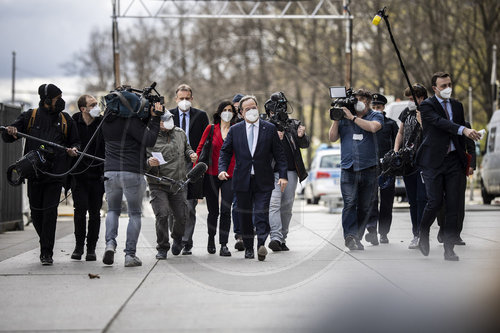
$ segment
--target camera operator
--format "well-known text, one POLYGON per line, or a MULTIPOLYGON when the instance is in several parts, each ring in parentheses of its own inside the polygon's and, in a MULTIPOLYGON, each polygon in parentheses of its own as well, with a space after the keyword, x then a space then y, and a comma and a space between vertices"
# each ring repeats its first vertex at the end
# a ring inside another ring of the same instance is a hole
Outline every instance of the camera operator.
MULTIPOLYGON (((17 140, 17 131, 42 139, 66 146, 71 146, 65 151, 42 148, 38 141, 27 139, 24 150, 24 154, 34 151, 44 151, 43 155, 47 160, 49 165, 43 170, 55 174, 60 174, 66 172, 68 168, 68 162, 67 155, 74 157, 79 146, 78 130, 69 114, 62 112, 65 108, 65 102, 62 98, 62 91, 56 86, 52 84, 42 84, 38 90, 40 98, 39 107, 21 113, 11 126, 7 126, 7 131, 2 133, 3 140, 8 143, 17 140)), ((28 195, 33 223, 40 239, 40 260, 43 265, 53 265, 53 250, 55 239, 56 226, 61 189, 65 181, 65 177, 56 178, 39 172, 36 179, 28 179, 28 195)))
POLYGON ((378 163, 376 139, 375 133, 383 127, 383 115, 370 109, 370 104, 372 97, 370 92, 360 88, 352 94, 357 99, 352 111, 343 105, 343 119, 333 121, 328 135, 331 142, 337 141, 340 137, 341 145, 341 190, 344 203, 342 214, 342 223, 344 232, 345 244, 350 250, 363 250, 364 248, 360 240, 363 235, 373 203, 373 194, 377 185, 377 167, 378 163))
POLYGON ((104 169, 106 198, 108 205, 108 213, 106 219, 106 247, 102 262, 107 265, 113 264, 115 251, 117 244, 116 239, 118 231, 118 225, 123 193, 127 201, 129 220, 127 230, 127 237, 125 251, 125 267, 141 266, 142 262, 136 255, 136 247, 141 227, 142 201, 146 186, 146 181, 143 174, 147 166, 146 147, 153 147, 157 139, 160 127, 160 117, 156 114, 164 109, 158 101, 148 112, 143 119, 138 116, 125 117, 114 113, 107 109, 102 131, 105 143, 105 160, 104 169))
POLYGON ((295 191, 299 180, 302 181, 308 177, 301 154, 300 149, 309 147, 310 141, 308 137, 305 133, 305 128, 298 119, 288 119, 287 108, 287 101, 283 93, 275 93, 265 105, 265 110, 270 122, 276 125, 278 130, 277 132, 283 146, 285 155, 287 162, 287 169, 288 185, 282 193, 279 182, 279 171, 276 165, 274 169, 275 188, 272 192, 271 196, 269 212, 270 229, 270 236, 271 240, 268 247, 275 252, 280 251, 288 251, 289 249, 286 244, 286 240, 292 215, 292 210, 295 197, 295 191))

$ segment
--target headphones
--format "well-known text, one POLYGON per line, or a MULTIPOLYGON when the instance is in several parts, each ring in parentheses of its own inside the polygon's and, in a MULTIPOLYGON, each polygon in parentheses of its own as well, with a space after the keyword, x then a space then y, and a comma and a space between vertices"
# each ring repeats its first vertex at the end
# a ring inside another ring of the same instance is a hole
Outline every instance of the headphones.
POLYGON ((52 102, 52 99, 47 96, 48 92, 48 84, 45 84, 44 93, 45 97, 44 102, 45 104, 50 106, 52 102))

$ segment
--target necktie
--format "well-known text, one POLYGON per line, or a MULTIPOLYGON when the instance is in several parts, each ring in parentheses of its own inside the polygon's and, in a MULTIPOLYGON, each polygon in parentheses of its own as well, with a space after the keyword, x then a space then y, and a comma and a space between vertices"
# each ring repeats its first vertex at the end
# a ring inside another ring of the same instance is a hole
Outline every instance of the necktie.
POLYGON ((186 130, 186 117, 184 111, 182 114, 182 122, 181 127, 185 132, 186 130))
MULTIPOLYGON (((448 100, 447 102, 447 100, 443 100, 443 105, 445 112, 446 117, 449 121, 450 120, 450 116, 448 112, 447 105, 448 100)), ((452 142, 450 139, 450 143, 447 151, 447 154, 450 153, 450 152, 452 148, 452 142)))
POLYGON ((252 123, 250 126, 248 137, 248 141, 249 149, 252 155, 253 144, 254 138, 254 126, 252 123))

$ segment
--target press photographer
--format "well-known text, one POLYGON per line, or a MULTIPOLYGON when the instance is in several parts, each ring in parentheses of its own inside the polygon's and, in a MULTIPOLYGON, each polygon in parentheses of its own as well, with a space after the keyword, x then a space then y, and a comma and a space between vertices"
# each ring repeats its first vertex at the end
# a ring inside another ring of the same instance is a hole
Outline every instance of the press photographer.
MULTIPOLYGON (((345 92, 345 97, 349 97, 345 104, 338 108, 343 111, 342 119, 334 119, 329 132, 329 138, 332 143, 340 138, 341 144, 341 190, 344 203, 342 214, 342 223, 344 231, 345 245, 351 250, 363 250, 364 247, 360 241, 365 229, 374 200, 373 194, 377 185, 377 166, 378 162, 376 138, 375 133, 383 127, 383 115, 370 109, 370 103, 373 97, 368 90, 360 89, 349 95, 349 91, 345 92)), ((335 97, 332 93, 330 88, 330 96, 335 97)))
MULTIPOLYGON (((63 174, 68 170, 69 164, 68 155, 74 157, 80 145, 77 129, 72 118, 67 113, 63 112, 65 108, 65 102, 62 98, 62 91, 56 86, 52 84, 44 84, 39 87, 38 91, 40 98, 39 107, 22 113, 2 134, 3 140, 8 143, 15 141, 18 137, 18 131, 22 133, 67 147, 66 151, 43 146, 40 142, 32 139, 27 139, 24 151, 25 156, 17 162, 15 168, 8 168, 12 171, 22 177, 17 180, 19 185, 26 177, 28 181, 28 195, 32 220, 40 240, 40 260, 43 265, 52 265, 57 217, 57 211, 62 187, 65 182, 65 177, 52 177, 43 173, 48 172, 55 174, 63 174)), ((12 185, 12 179, 8 180, 12 185)))
POLYGON ((142 201, 146 186, 144 175, 147 165, 146 148, 154 146, 157 139, 160 127, 160 117, 164 108, 161 104, 159 94, 152 96, 151 92, 154 88, 155 84, 141 91, 127 87, 122 87, 105 96, 106 108, 102 128, 105 144, 105 157, 104 170, 106 198, 108 205, 108 213, 106 217, 106 247, 102 263, 109 265, 113 264, 115 251, 117 244, 116 240, 118 229, 118 222, 121 211, 122 196, 125 195, 127 202, 129 221, 125 251, 125 267, 141 266, 142 262, 136 255, 136 246, 141 227, 142 201))
POLYGON ((265 110, 268 118, 271 123, 275 124, 284 149, 288 167, 287 171, 288 179, 288 184, 283 193, 278 183, 279 177, 278 169, 275 167, 274 173, 275 181, 275 187, 271 196, 269 214, 270 228, 271 226, 269 248, 274 251, 287 251, 290 249, 285 244, 292 215, 292 211, 295 195, 298 180, 302 181, 307 178, 307 173, 301 155, 300 148, 309 148, 310 142, 308 137, 305 133, 305 126, 302 125, 300 120, 289 118, 288 102, 283 92, 278 92, 271 95, 270 99, 265 104, 265 110))

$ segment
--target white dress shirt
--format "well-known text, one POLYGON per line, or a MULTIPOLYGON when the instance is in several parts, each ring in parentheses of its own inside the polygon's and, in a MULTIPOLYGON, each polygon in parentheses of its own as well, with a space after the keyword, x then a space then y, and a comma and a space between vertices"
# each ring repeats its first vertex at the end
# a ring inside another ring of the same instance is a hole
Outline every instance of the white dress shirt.
MULTIPOLYGON (((251 149, 250 150, 251 155, 253 156, 255 152, 257 144, 258 139, 259 127, 260 120, 259 119, 254 123, 249 123, 245 121, 246 126, 247 138, 247 142, 248 140, 251 126, 253 125, 253 135, 254 133, 253 140, 253 145, 251 149)), ((252 163, 252 165, 251 174, 254 175, 254 168, 252 163)))

